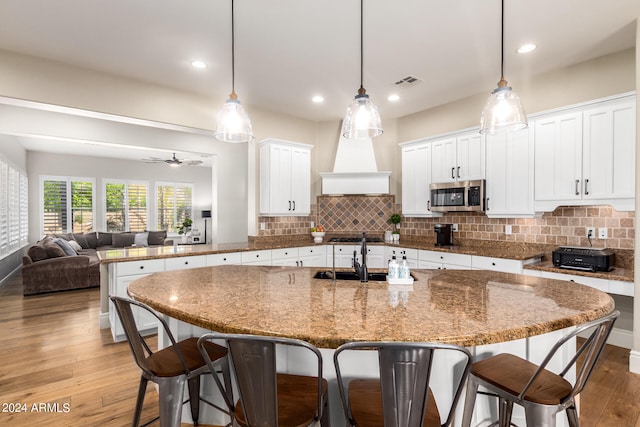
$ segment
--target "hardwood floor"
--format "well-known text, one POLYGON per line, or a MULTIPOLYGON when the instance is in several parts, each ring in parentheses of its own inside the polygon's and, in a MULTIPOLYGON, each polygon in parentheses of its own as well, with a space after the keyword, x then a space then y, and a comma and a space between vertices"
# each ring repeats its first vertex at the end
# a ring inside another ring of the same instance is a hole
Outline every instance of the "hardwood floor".
MULTIPOLYGON (((0 426, 126 426, 131 424, 140 371, 133 361, 127 343, 113 343, 110 332, 98 329, 99 303, 99 289, 71 291, 23 298, 21 276, 10 279, 0 290, 0 426)), ((640 375, 628 373, 628 350, 608 345, 600 362, 581 398, 581 426, 586 427, 640 427, 640 375)), ((142 419, 143 423, 155 417, 158 411, 157 394, 151 385, 147 392, 142 419)))

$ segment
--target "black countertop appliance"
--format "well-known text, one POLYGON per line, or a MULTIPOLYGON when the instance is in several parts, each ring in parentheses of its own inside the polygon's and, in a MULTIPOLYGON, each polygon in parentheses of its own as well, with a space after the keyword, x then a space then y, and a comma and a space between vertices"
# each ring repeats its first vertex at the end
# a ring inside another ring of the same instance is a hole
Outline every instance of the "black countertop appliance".
POLYGON ((613 270, 615 262, 615 253, 609 249, 586 248, 574 247, 560 247, 552 252, 552 257, 553 265, 560 268, 587 271, 609 271, 613 270))
POLYGON ((434 230, 436 234, 436 239, 435 246, 451 246, 453 243, 452 228, 452 224, 434 224, 434 230))

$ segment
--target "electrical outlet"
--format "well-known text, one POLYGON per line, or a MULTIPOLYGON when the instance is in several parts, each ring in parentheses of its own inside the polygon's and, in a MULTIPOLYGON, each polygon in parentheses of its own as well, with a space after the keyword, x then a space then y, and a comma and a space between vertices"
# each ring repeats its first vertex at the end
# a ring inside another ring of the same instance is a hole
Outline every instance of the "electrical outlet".
POLYGON ((452 231, 457 232, 458 230, 458 224, 452 224, 452 231))
POLYGON ((591 238, 596 238, 595 229, 594 227, 587 227, 586 230, 586 237, 591 238))
POLYGON ((511 235, 512 233, 512 226, 510 225, 505 225, 504 229, 505 235, 511 235))
POLYGON ((607 239, 608 237, 608 229, 606 228, 599 228, 598 231, 598 238, 601 239, 607 239))
POLYGON ((310 228, 314 228, 315 227, 315 223, 314 221, 310 221, 310 228))
POLYGON ((266 224, 264 222, 260 222, 260 230, 265 230, 266 228, 266 224))

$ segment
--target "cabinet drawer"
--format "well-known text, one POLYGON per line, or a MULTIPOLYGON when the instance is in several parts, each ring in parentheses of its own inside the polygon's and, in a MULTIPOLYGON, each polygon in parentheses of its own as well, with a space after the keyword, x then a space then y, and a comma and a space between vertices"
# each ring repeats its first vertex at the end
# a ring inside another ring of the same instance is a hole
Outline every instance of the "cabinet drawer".
POLYGON ((279 249, 274 249, 270 252, 272 252, 272 258, 273 260, 280 259, 285 259, 296 258, 298 257, 299 249, 297 248, 283 248, 279 249))
POLYGON ((302 247, 298 248, 299 257, 303 257, 316 256, 318 255, 324 257, 326 256, 326 248, 325 244, 320 246, 312 246, 302 247))
POLYGON ((262 262, 271 261, 272 257, 272 250, 264 250, 260 251, 249 251, 241 253, 241 263, 243 264, 247 263, 262 262))
POLYGON ((165 265, 166 271, 186 269, 202 267, 206 267, 206 255, 201 255, 197 256, 193 256, 172 258, 168 258, 165 265))
POLYGON ((241 254, 238 252, 231 253, 227 253, 213 254, 207 255, 207 266, 228 265, 237 265, 241 264, 241 254))
POLYGON ((396 259, 402 259, 403 256, 406 256, 408 260, 418 260, 418 250, 416 249, 397 247, 386 247, 385 256, 389 261, 392 256, 396 255, 396 259))
POLYGON ((117 276, 122 276, 153 273, 164 271, 165 267, 165 259, 157 259, 155 260, 151 260, 133 261, 118 263, 117 266, 117 276))
MULTIPOLYGON (((385 247, 383 246, 373 245, 369 246, 368 244, 367 249, 367 253, 370 255, 379 255, 384 256, 385 251, 385 247)), ((357 247, 358 255, 360 252, 360 247, 357 247)))
POLYGON ((422 261, 437 262, 467 267, 471 267, 472 264, 471 259, 471 255, 463 254, 452 253, 432 251, 419 250, 418 255, 419 260, 422 261))
POLYGON ((510 273, 514 273, 518 274, 522 272, 522 261, 508 259, 487 257, 479 256, 472 256, 472 269, 481 269, 498 271, 510 273))

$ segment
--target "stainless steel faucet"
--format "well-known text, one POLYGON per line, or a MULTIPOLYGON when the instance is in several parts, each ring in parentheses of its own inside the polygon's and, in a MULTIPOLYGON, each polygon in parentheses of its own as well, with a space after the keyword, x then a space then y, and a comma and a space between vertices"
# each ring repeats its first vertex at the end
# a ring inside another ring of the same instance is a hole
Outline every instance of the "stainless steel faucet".
POLYGON ((364 231, 362 234, 361 245, 362 265, 359 264, 357 260, 357 253, 358 252, 354 251, 353 262, 353 266, 361 282, 368 282, 368 271, 366 263, 367 251, 366 237, 364 231))

